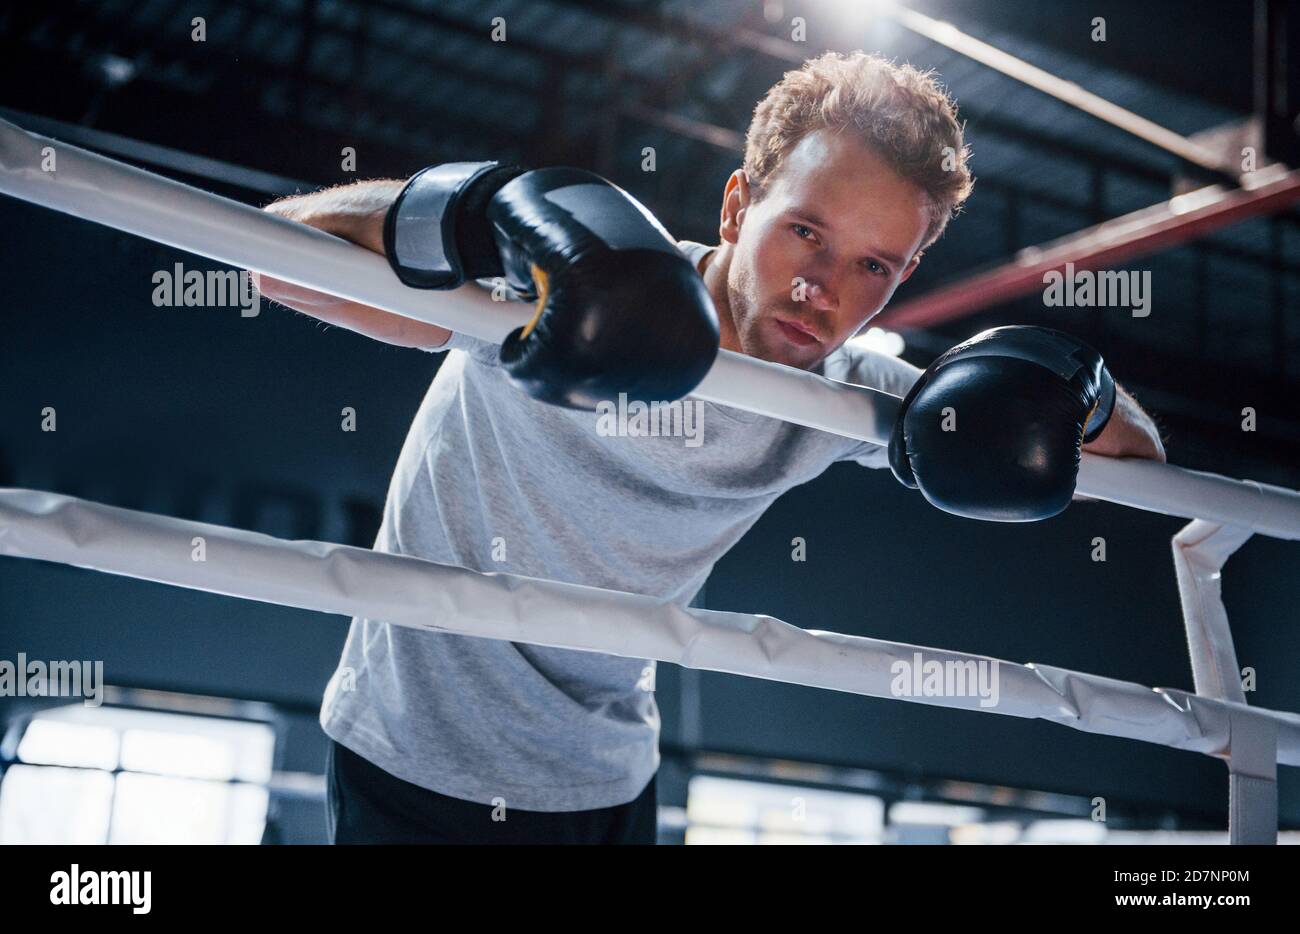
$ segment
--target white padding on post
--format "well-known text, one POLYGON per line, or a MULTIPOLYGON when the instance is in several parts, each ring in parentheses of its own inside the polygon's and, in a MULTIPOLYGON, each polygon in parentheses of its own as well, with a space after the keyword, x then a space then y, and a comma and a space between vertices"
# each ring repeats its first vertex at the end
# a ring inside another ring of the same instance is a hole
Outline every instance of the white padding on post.
POLYGON ((1221 574, 1224 563, 1253 533, 1248 529, 1195 520, 1173 537, 1172 548, 1196 691, 1198 695, 1246 704, 1246 700, 1231 631, 1221 594, 1221 574))

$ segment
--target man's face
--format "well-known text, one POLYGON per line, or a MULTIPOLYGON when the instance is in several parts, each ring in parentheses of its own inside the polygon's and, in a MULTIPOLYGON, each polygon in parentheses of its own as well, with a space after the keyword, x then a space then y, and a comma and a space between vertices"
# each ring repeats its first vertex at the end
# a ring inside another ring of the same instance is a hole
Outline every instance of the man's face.
POLYGON ((742 172, 732 176, 723 210, 722 235, 734 248, 727 279, 728 301, 739 350, 749 355, 804 369, 813 367, 855 333, 880 310, 915 267, 928 222, 923 191, 901 177, 870 148, 847 134, 822 130, 801 139, 769 180, 762 197, 755 201, 742 172))

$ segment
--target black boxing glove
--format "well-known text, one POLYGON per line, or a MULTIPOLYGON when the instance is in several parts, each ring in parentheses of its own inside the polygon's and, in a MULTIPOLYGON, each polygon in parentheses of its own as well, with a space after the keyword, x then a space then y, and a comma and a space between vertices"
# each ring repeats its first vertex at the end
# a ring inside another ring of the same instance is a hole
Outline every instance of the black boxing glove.
POLYGON ((500 255, 487 214, 487 204, 503 185, 522 174, 524 169, 493 162, 461 162, 430 166, 411 177, 387 212, 384 227, 385 255, 401 282, 415 288, 445 290, 457 288, 470 280, 502 276, 503 272, 500 255))
POLYGON ((532 279, 538 303, 534 318, 503 341, 500 360, 514 382, 535 398, 565 407, 590 409, 625 392, 631 401, 670 401, 689 394, 710 370, 719 349, 718 317, 700 275, 653 216, 629 194, 593 173, 571 168, 548 168, 525 173, 502 187, 487 206, 507 279, 513 283, 532 279))
POLYGON ((888 449, 891 469, 903 485, 920 489, 928 501, 945 511, 966 517, 998 521, 1033 521, 1056 515, 1068 507, 1074 492, 1083 444, 1096 438, 1107 423, 1115 404, 1116 386, 1098 352, 1063 332, 1032 326, 1008 326, 985 331, 939 356, 908 391, 892 431, 888 449))

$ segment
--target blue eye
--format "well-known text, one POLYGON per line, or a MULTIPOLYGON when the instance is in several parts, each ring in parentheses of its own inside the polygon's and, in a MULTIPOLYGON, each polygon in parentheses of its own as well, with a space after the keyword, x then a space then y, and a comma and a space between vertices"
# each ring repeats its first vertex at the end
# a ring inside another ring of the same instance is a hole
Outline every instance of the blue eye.
POLYGON ((888 270, 879 263, 873 260, 869 260, 866 265, 870 272, 874 274, 887 274, 888 270))
POLYGON ((800 238, 805 239, 812 236, 812 232, 810 228, 805 225, 799 224, 794 224, 790 227, 800 238))

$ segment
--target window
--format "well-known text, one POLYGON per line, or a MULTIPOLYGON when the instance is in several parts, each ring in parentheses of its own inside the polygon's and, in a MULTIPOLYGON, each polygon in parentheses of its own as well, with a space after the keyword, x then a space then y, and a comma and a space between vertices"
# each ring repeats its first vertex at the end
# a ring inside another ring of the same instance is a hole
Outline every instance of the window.
POLYGON ((262 722, 120 707, 91 707, 73 704, 39 712, 27 723, 17 741, 15 758, 0 782, 0 842, 49 844, 260 843, 266 825, 275 743, 273 726, 262 722))

